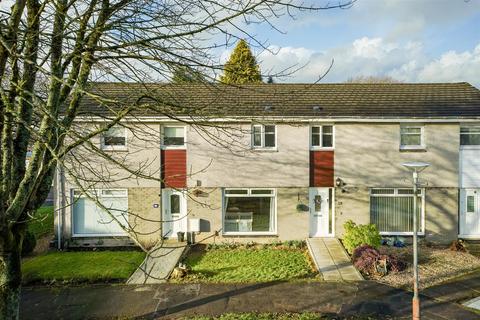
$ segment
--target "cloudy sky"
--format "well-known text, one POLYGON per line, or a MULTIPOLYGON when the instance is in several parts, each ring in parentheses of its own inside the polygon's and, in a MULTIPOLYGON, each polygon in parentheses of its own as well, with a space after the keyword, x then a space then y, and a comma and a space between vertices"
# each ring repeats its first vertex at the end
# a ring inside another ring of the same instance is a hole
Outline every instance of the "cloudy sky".
MULTIPOLYGON (((341 82, 353 77, 362 76, 389 76, 405 82, 436 82, 467 81, 480 88, 480 0, 357 0, 353 7, 346 9, 337 9, 297 15, 295 20, 284 18, 277 20, 276 27, 286 34, 279 33, 266 25, 249 26, 249 31, 268 43, 270 50, 254 49, 264 73, 275 73, 289 67, 307 65, 290 77, 277 80, 280 82, 313 82, 326 71, 333 59, 335 63, 322 82, 341 82)), ((225 48, 221 54, 223 61, 229 56, 232 48, 225 48)))

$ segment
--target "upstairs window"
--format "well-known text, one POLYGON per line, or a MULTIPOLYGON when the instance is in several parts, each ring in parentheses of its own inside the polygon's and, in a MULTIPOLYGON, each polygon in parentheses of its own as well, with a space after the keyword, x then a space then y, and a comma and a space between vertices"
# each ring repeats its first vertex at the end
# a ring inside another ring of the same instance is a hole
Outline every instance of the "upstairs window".
POLYGON ((400 129, 400 149, 421 149, 425 148, 424 137, 424 127, 416 125, 402 125, 400 129))
POLYGON ((276 125, 252 125, 252 147, 258 149, 272 149, 276 148, 276 125))
POLYGON ((126 149, 126 140, 127 132, 125 127, 119 126, 114 126, 109 129, 103 133, 101 140, 101 145, 103 150, 109 150, 126 149))
POLYGON ((185 127, 181 126, 164 126, 163 129, 163 137, 162 146, 165 147, 171 147, 175 148, 184 147, 185 145, 185 127))
POLYGON ((319 126, 311 126, 311 149, 329 148, 333 148, 334 144, 334 129, 332 125, 323 125, 319 126))
POLYGON ((480 146, 480 126, 466 126, 460 128, 460 145, 463 146, 480 146))

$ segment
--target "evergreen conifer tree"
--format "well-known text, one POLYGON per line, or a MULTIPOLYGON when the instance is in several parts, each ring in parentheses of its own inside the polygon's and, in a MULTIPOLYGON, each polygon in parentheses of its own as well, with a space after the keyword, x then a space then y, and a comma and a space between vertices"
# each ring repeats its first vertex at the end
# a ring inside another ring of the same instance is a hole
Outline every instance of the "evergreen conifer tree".
POLYGON ((238 43, 224 67, 224 75, 221 76, 220 81, 226 84, 237 84, 260 83, 262 82, 260 68, 246 41, 242 39, 238 43))

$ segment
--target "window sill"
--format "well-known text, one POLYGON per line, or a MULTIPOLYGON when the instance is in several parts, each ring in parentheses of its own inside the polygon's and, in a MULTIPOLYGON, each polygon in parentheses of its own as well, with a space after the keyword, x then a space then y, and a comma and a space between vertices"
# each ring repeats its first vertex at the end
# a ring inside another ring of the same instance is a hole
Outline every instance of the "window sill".
POLYGON ((334 147, 310 147, 310 150, 313 151, 334 151, 334 147))
POLYGON ((476 234, 472 235, 464 234, 460 234, 459 233, 458 238, 474 240, 480 240, 480 235, 476 234))
POLYGON ((233 237, 238 236, 247 237, 252 236, 250 237, 268 236, 272 236, 276 237, 279 235, 275 232, 224 232, 223 231, 222 236, 227 237, 233 237))
POLYGON ((126 147, 119 147, 121 146, 116 147, 110 146, 112 147, 106 146, 102 146, 101 149, 103 151, 107 151, 124 152, 128 152, 128 148, 126 147))
POLYGON ((185 150, 187 149, 185 145, 181 145, 183 146, 160 146, 161 150, 185 150))
POLYGON ((460 145, 460 150, 480 150, 480 145, 460 145))
POLYGON ((251 151, 266 152, 278 152, 278 149, 276 148, 266 148, 256 147, 252 147, 251 151))
MULTIPOLYGON (((383 236, 413 236, 413 232, 378 232, 383 236)), ((423 232, 417 232, 417 235, 420 236, 425 236, 425 233, 423 232)))
POLYGON ((402 152, 426 152, 427 150, 425 146, 400 146, 399 150, 402 152))
POLYGON ((128 238, 129 236, 128 234, 124 233, 120 234, 72 234, 72 238, 114 238, 118 237, 119 238, 128 238))

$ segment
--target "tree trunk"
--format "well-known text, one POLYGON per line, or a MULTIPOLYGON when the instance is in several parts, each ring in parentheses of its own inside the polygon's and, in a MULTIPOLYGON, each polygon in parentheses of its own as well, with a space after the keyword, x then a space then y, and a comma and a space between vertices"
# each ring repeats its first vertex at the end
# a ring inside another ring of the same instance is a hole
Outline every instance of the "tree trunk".
POLYGON ((21 281, 21 238, 18 234, 15 236, 9 232, 11 237, 0 239, 0 242, 3 242, 3 246, 0 246, 1 253, 0 258, 0 319, 19 319, 19 310, 21 281))

